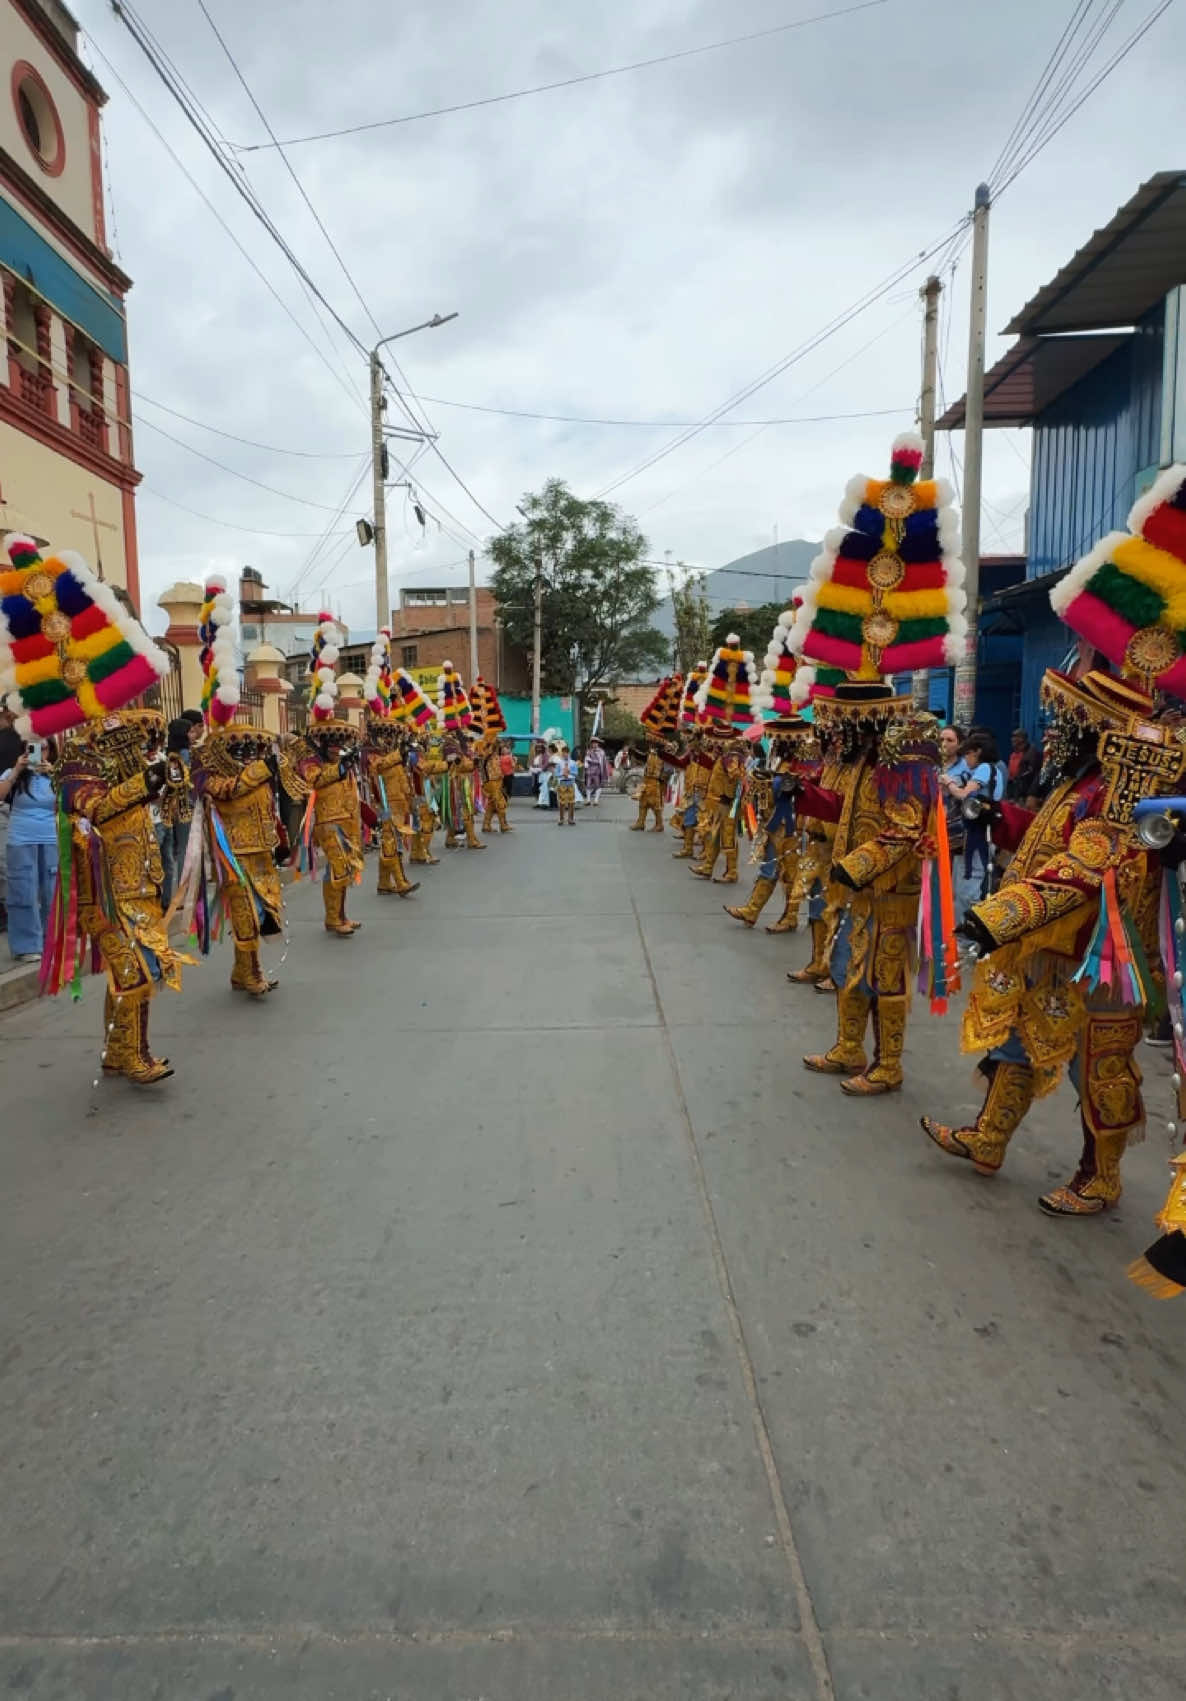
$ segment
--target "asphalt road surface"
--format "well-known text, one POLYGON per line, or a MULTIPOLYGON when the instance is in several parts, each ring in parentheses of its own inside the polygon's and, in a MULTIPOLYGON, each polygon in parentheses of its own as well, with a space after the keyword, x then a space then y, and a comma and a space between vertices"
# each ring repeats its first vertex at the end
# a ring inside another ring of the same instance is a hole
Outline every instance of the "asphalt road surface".
POLYGON ((353 906, 366 928, 350 943, 325 936, 315 890, 296 887, 282 987, 262 1006, 231 995, 225 947, 154 1008, 154 1039, 178 1069, 162 1088, 93 1087, 99 991, 0 1016, 0 1137, 5 1206, 0 1265, 0 1693, 46 1701, 910 1701, 1180 1701, 1185 1682, 1186 1304, 1157 1305, 1123 1279, 1165 1190, 1167 1067, 1150 1052, 1151 1139, 1127 1158, 1125 1202, 1106 1220, 1047 1222, 1033 1200, 1074 1166, 1075 1109, 1067 1091, 1037 1108, 998 1179, 984 1182, 931 1147, 916 1125, 921 1111, 969 1112, 979 1098, 953 1022, 915 1012, 902 1094, 856 1107, 798 1060, 832 1039, 830 1002, 784 981, 806 941, 749 933, 720 913, 727 890, 691 879, 669 836, 630 834, 620 799, 566 828, 518 801, 515 835, 478 853, 446 853, 410 902, 375 897, 373 861, 353 906))

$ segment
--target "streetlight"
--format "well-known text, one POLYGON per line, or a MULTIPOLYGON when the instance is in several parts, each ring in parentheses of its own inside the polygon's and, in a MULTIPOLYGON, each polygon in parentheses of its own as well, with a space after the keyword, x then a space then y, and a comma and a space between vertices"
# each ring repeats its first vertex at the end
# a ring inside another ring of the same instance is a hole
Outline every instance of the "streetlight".
POLYGON ((436 328, 458 317, 457 312, 446 315, 435 314, 431 319, 382 339, 370 351, 370 389, 372 434, 373 516, 377 629, 387 626, 391 617, 388 584, 386 539, 384 473, 383 467, 384 453, 382 418, 382 383, 383 371, 379 351, 389 343, 428 328, 436 328))

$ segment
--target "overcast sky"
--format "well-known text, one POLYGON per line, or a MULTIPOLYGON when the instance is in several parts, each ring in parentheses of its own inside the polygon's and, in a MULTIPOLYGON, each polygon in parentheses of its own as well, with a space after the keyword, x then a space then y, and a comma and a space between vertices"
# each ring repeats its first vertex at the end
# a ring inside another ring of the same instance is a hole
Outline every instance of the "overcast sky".
MULTIPOLYGON (((288 155, 384 334, 453 310, 459 319, 395 349, 452 465, 499 523, 549 475, 595 495, 670 440, 671 427, 552 423, 465 411, 448 403, 652 422, 696 421, 804 342, 905 260, 942 238, 972 202, 1072 9, 1069 0, 890 0, 872 9, 698 57, 503 104, 291 148, 288 155)), ((133 393, 141 417, 282 495, 265 492, 137 423, 138 516, 145 609, 173 579, 254 563, 276 594, 329 599, 356 627, 374 625, 373 554, 353 542, 352 519, 370 513, 369 475, 339 520, 334 517, 369 448, 365 363, 338 332, 322 330, 292 271, 235 195, 104 0, 71 0, 89 39, 82 50, 109 92, 105 131, 116 256, 136 281, 129 303, 133 393), (321 362, 148 128, 102 56, 117 70, 334 368, 321 362), (228 442, 206 425, 302 456, 228 442), (197 427, 160 412, 146 397, 202 422, 197 427)), ((596 8, 536 1, 259 0, 250 7, 206 0, 253 92, 280 139, 501 93, 840 9, 838 0, 605 0, 596 8)), ((611 493, 644 526, 653 555, 713 567, 781 537, 819 537, 854 471, 883 472, 892 436, 910 425, 919 388, 922 269, 735 410, 742 421, 790 417, 811 423, 715 426, 611 493)), ((992 215, 989 328, 1000 327, 1153 171, 1181 166, 1181 66, 1186 63, 1186 6, 1176 5, 998 202, 992 215)), ((464 578, 464 549, 495 528, 431 453, 412 472, 427 507, 447 523, 422 540, 399 489, 390 496, 392 586, 464 578)), ((227 139, 250 144, 266 135, 195 0, 138 0, 141 14, 227 139)), ((239 155, 253 186, 326 295, 366 345, 377 335, 274 151, 239 155)), ((1019 546, 1027 491, 1028 434, 995 432, 986 439, 984 550, 1019 546)), ((968 251, 943 304, 944 376, 949 400, 965 387, 968 251)), ((1120 44, 1153 0, 1127 0, 1109 38, 1120 44)))

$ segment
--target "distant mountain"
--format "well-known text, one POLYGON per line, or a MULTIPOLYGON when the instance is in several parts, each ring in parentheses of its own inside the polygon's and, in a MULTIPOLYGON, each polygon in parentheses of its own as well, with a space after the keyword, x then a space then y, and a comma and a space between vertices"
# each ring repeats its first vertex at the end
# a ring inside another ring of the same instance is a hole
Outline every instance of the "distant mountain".
MULTIPOLYGON (((743 603, 753 607, 776 600, 788 607, 793 594, 806 581, 811 562, 819 551, 820 544, 798 539, 767 546, 706 574, 706 588, 711 615, 714 619, 723 610, 743 603)), ((674 618, 671 600, 667 595, 652 617, 651 625, 670 639, 674 634, 674 618)))

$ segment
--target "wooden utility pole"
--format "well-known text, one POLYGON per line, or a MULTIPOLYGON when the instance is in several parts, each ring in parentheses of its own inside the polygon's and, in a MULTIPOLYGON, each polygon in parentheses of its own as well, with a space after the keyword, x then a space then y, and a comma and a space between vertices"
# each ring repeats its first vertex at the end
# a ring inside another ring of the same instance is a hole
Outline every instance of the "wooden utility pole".
POLYGON ((965 569, 968 632, 966 655, 955 671, 954 720, 964 727, 974 724, 977 666, 981 498, 988 243, 989 187, 983 183, 976 189, 974 219, 968 365, 965 401, 965 433, 962 544, 961 552, 965 569))
MULTIPOLYGON (((919 410, 919 424, 924 447, 920 475, 924 480, 934 477, 934 448, 938 346, 939 300, 943 285, 938 277, 931 274, 920 292, 925 304, 922 382, 919 410)), ((921 669, 914 672, 912 682, 912 696, 916 706, 925 709, 929 704, 929 669, 921 669)))
POLYGON ((370 365, 370 388, 372 451, 373 523, 375 558, 376 629, 380 630, 391 622, 388 581, 383 460, 383 422, 382 369, 378 347, 372 351, 370 365))
POLYGON ((537 551, 535 561, 533 636, 532 700, 531 722, 532 732, 537 738, 540 732, 540 683, 541 667, 543 582, 542 553, 537 551))
POLYGON ((471 687, 479 672, 478 641, 478 628, 475 571, 475 552, 471 549, 468 553, 469 595, 470 663, 470 679, 471 687))

